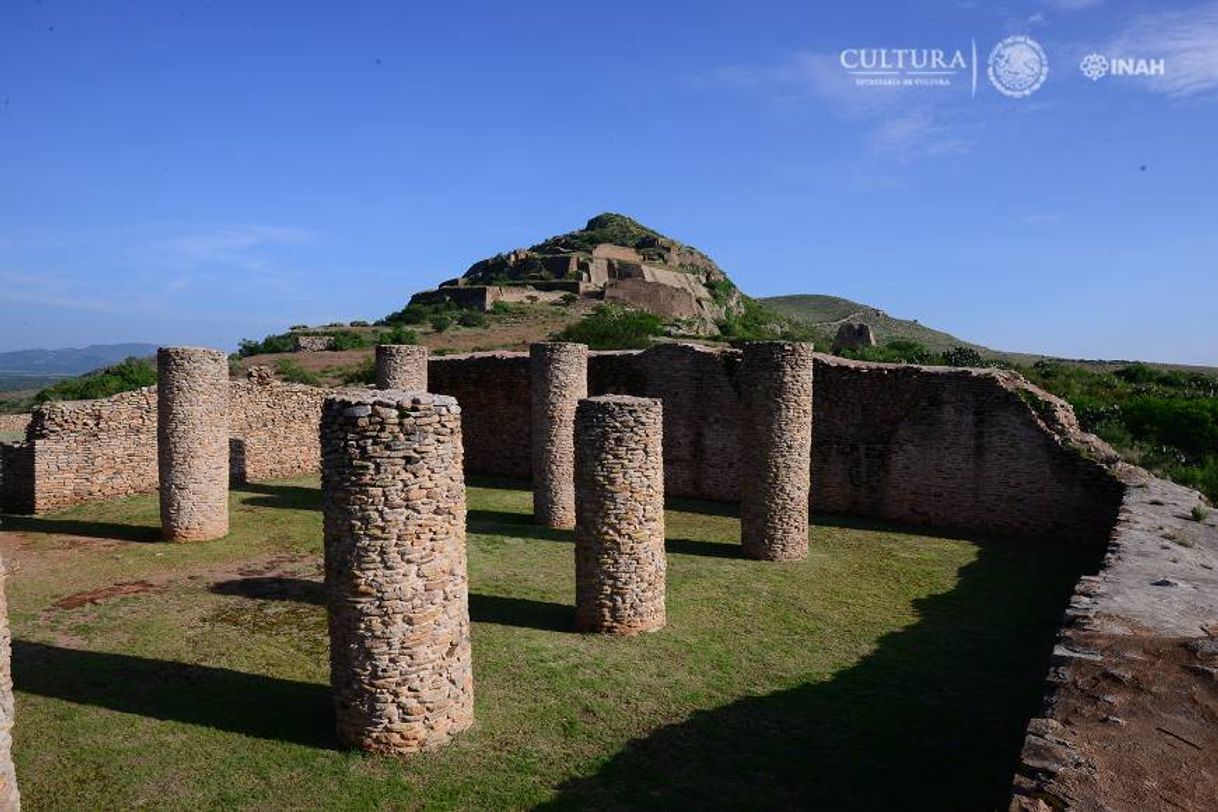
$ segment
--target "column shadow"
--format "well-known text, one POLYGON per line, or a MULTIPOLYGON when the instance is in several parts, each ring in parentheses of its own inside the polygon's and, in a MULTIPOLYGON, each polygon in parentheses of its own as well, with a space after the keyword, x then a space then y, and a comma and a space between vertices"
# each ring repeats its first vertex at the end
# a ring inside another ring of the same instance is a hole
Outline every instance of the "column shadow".
POLYGON ((12 645, 12 672, 16 691, 157 719, 180 722, 260 738, 326 749, 337 749, 329 686, 238 672, 228 669, 152 659, 132 655, 86 651, 15 639, 12 645))
POLYGON ((148 543, 162 541, 161 527, 73 519, 51 518, 36 516, 6 516, 0 519, 0 530, 52 535, 66 535, 100 539, 148 543))
POLYGON ((877 648, 854 665, 823 682, 812 682, 699 712, 629 743, 592 775, 569 780, 543 809, 823 809, 830 810, 945 809, 1006 809, 1027 720, 1040 711, 1050 652, 1060 618, 1078 575, 1098 567, 1099 552, 1066 545, 1055 549, 999 542, 981 544, 978 559, 961 569, 954 590, 915 601, 916 623, 882 637, 877 648))
POLYGON ((317 487, 250 482, 244 482, 232 486, 231 490, 236 493, 253 494, 259 495, 244 500, 245 504, 253 506, 285 509, 308 510, 320 510, 322 503, 321 489, 317 487))

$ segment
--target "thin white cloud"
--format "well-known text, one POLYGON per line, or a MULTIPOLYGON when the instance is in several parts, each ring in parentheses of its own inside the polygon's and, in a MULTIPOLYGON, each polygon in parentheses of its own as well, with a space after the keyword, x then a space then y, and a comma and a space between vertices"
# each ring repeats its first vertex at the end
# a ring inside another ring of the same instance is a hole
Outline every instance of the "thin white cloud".
POLYGON ((1142 80, 1153 90, 1175 98, 1218 96, 1218 3, 1209 3, 1189 10, 1163 11, 1148 13, 1136 18, 1116 37, 1107 50, 1112 55, 1135 58, 1165 58, 1165 76, 1147 77, 1142 80))
POLYGON ((874 152, 908 159, 917 156, 940 156, 965 152, 972 146, 969 140, 955 133, 945 120, 941 108, 952 98, 951 91, 939 88, 911 88, 880 86, 862 86, 840 65, 838 54, 798 51, 770 64, 725 66, 696 79, 696 86, 723 88, 751 93, 778 104, 816 105, 828 108, 837 115, 867 128, 863 143, 874 152))
POLYGON ((1104 1, 1102 0, 1046 0, 1046 5, 1054 9, 1062 11, 1073 11, 1082 10, 1098 6, 1104 1))

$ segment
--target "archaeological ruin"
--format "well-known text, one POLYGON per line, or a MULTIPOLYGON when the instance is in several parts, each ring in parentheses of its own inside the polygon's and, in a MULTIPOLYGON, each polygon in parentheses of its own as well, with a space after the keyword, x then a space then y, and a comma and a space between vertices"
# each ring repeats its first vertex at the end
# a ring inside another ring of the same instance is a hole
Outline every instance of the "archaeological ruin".
POLYGON ((745 346, 741 367, 743 479, 741 497, 741 528, 743 552, 751 558, 774 561, 805 559, 808 552, 808 525, 813 409, 813 347, 807 343, 757 342, 745 346))
POLYGON ((557 528, 569 528, 575 525, 575 491, 573 481, 574 457, 574 427, 577 402, 587 396, 587 347, 579 344, 551 342, 533 344, 530 349, 531 401, 531 451, 535 520, 542 525, 557 528))
POLYGON ((417 392, 356 390, 326 398, 321 419, 325 584, 330 636, 330 670, 339 739, 347 745, 373 752, 402 754, 442 744, 473 723, 473 694, 465 546, 465 501, 460 410, 454 398, 417 392))
POLYGON ((427 391, 428 348, 420 345, 382 345, 377 346, 375 350, 375 363, 376 385, 379 389, 392 389, 406 391, 427 391))
MULTIPOLYGON (((340 740, 361 749, 402 754, 440 743, 472 722, 471 642, 464 553, 464 475, 531 479, 537 534, 575 527, 577 628, 621 633, 660 628, 666 621, 662 499, 689 497, 740 506, 742 557, 789 561, 807 556, 809 518, 838 516, 1015 540, 1015 544, 1084 547, 1108 552, 1098 571, 1079 580, 1051 659, 1044 709, 1031 721, 1014 785, 1013 809, 1061 808, 1062 799, 1104 795, 1101 778, 1119 737, 1134 729, 1163 745, 1162 758, 1188 765, 1194 751, 1154 730, 1153 720, 1167 699, 1187 700, 1218 665, 1218 651, 1206 642, 1218 610, 1218 530, 1186 517, 1201 497, 1123 462, 1105 443, 1081 430, 1069 405, 1009 371, 868 363, 817 353, 805 345, 765 344, 733 349, 665 341, 643 351, 589 351, 580 344, 540 344, 526 352, 490 352, 432 357, 426 360, 426 393, 392 390, 342 391, 278 382, 260 370, 230 381, 222 354, 195 350, 162 350, 161 384, 99 400, 42 404, 24 421, 24 441, 0 445, 0 506, 6 514, 45 514, 83 503, 161 490, 167 539, 211 539, 227 529, 227 485, 323 474, 326 596, 330 611, 331 671, 340 740), (1151 683, 1158 650, 1186 665, 1157 692, 1119 692, 1130 684, 1151 683), (1100 696, 1117 696, 1129 728, 1105 720, 1115 715, 1093 688, 1115 673, 1131 676, 1100 696)), ((1172 732, 1193 742, 1209 734, 1186 722, 1172 732)), ((750 562, 743 565, 780 573, 786 568, 750 562)))
POLYGON ((163 537, 170 541, 202 541, 222 537, 228 533, 229 440, 228 411, 228 369, 226 356, 220 351, 196 348, 172 347, 158 350, 157 427, 157 452, 163 537))
POLYGON ((605 395, 579 401, 575 422, 575 536, 576 622, 579 630, 628 635, 662 628, 665 624, 665 538, 662 445, 662 406, 659 400, 619 395, 605 395))

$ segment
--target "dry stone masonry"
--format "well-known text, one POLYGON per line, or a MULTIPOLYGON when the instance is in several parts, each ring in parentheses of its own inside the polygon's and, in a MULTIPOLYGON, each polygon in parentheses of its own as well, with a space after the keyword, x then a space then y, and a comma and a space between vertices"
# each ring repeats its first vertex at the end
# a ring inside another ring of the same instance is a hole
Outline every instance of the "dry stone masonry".
POLYGON ((20 801, 15 770, 12 758, 12 731, 14 720, 14 700, 11 670, 11 633, 8 621, 5 591, 6 569, 0 561, 0 812, 14 812, 20 809, 20 801))
POLYGON ((325 573, 331 647, 331 677, 340 741, 371 752, 404 754, 443 743, 473 722, 473 699, 465 542, 465 498, 460 408, 452 397, 396 390, 353 390, 326 399, 321 422, 325 573))
POLYGON ((377 345, 376 350, 375 363, 377 388, 386 390, 391 389, 425 392, 428 388, 428 347, 413 345, 377 345))
POLYGON ((812 426, 813 346, 806 343, 758 342, 745 345, 741 373, 742 380, 744 476, 742 482, 741 521, 742 543, 746 556, 763 560, 793 560, 807 557, 812 426))
POLYGON ((224 352, 201 348, 173 347, 158 349, 157 442, 161 516, 164 539, 171 541, 199 541, 220 538, 228 533, 229 431, 229 389, 227 360, 224 352))
POLYGON ((627 635, 660 629, 666 623, 665 602, 666 565, 664 541, 663 424, 661 401, 615 394, 580 400, 576 416, 575 486, 576 490, 576 617, 579 630, 627 635))
POLYGON ((538 523, 552 528, 569 528, 575 525, 575 502, 573 481, 575 412, 578 402, 587 396, 587 347, 581 344, 554 342, 530 345, 532 409, 531 413, 534 520, 538 523))

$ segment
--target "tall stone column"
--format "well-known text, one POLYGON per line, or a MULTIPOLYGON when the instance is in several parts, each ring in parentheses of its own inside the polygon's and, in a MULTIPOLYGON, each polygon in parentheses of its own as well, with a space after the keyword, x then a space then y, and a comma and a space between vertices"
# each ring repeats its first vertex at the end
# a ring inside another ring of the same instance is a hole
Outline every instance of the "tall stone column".
POLYGON ((790 560, 806 558, 808 550, 810 476, 812 430, 813 348, 810 343, 758 342, 745 345, 740 373, 744 424, 742 434, 743 460, 741 520, 743 551, 748 557, 765 560, 790 560))
POLYGON ((465 495, 460 410, 454 397, 397 390, 350 390, 326 399, 321 422, 325 581, 329 620, 331 681, 336 709, 338 737, 344 744, 372 752, 402 754, 441 744, 473 722, 473 696, 465 539, 465 495))
POLYGON ((199 541, 220 538, 228 533, 229 435, 228 401, 229 397, 228 366, 225 354, 217 350, 183 347, 166 347, 158 350, 158 462, 160 485, 160 506, 163 536, 167 541, 199 541))
POLYGON ((531 374, 531 429, 534 520, 539 524, 555 528, 572 528, 575 524, 575 503, 573 477, 574 455, 574 427, 576 407, 579 401, 587 396, 587 346, 575 343, 551 342, 532 344, 530 348, 531 374))
POLYGON ((660 400, 611 394, 579 401, 576 419, 575 487, 576 491, 576 619, 579 630, 627 635, 660 629, 666 622, 665 600, 666 574, 662 439, 662 409, 660 400))
POLYGON ((376 384, 378 389, 388 390, 392 389, 423 392, 428 390, 428 362, 429 352, 427 347, 418 345, 378 345, 375 350, 376 384))
POLYGON ((0 812, 15 812, 20 809, 20 800, 12 755, 12 731, 14 723, 14 699, 11 672, 11 632, 9 627, 5 589, 7 571, 0 561, 0 812))

